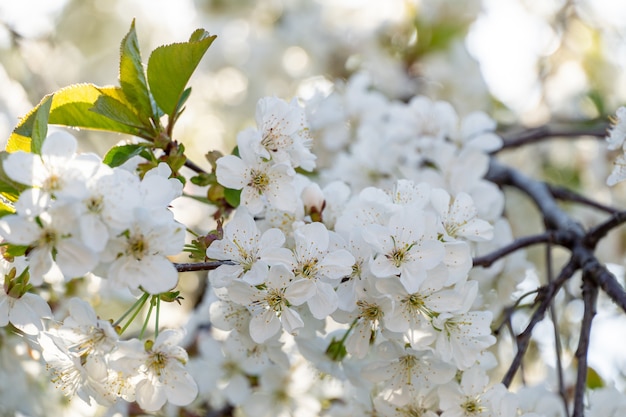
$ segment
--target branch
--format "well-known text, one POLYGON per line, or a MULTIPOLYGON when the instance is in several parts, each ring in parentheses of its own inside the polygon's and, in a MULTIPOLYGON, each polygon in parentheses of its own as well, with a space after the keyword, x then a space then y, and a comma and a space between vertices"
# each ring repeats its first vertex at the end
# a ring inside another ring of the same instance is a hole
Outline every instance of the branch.
POLYGON ((501 258, 519 249, 540 243, 552 242, 555 233, 551 232, 547 232, 542 234, 531 236, 522 237, 514 240, 512 243, 486 255, 480 256, 473 259, 473 266, 489 267, 490 266, 501 258))
POLYGON ((525 193, 532 199, 542 215, 547 229, 554 231, 554 243, 566 247, 572 251, 572 257, 577 266, 590 273, 590 277, 596 281, 599 286, 622 310, 626 312, 626 292, 613 275, 598 261, 593 252, 600 235, 607 232, 610 224, 613 228, 621 223, 621 216, 615 216, 616 220, 589 232, 585 231, 581 224, 573 220, 565 211, 560 208, 553 197, 547 184, 530 178, 512 168, 503 166, 492 159, 489 170, 485 178, 499 185, 510 185, 525 193))
POLYGON ((606 212, 610 214, 614 214, 619 212, 620 210, 600 203, 590 199, 573 191, 563 187, 547 184, 553 196, 558 199, 565 201, 570 201, 580 203, 597 209, 606 212))
POLYGON ((574 398, 574 409, 572 417, 584 417, 584 392, 585 394, 588 366, 587 361, 592 321, 596 313, 596 303, 598 295, 598 289, 595 283, 585 273, 583 276, 583 284, 582 288, 584 305, 584 313, 581 328, 578 346, 574 356, 577 358, 577 375, 574 398))
POLYGON ((205 170, 195 163, 189 159, 186 159, 184 165, 188 168, 199 174, 203 173, 207 173, 205 170))
POLYGON ((510 366, 501 382, 507 387, 509 387, 517 371, 522 364, 522 360, 527 350, 534 327, 543 319, 548 308, 551 304, 556 295, 565 282, 572 276, 577 269, 576 264, 572 258, 561 271, 557 279, 551 282, 542 289, 537 295, 536 302, 540 300, 540 304, 532 315, 528 324, 522 333, 516 337, 517 347, 517 352, 510 366))
POLYGON ((212 261, 208 262, 188 263, 173 263, 178 272, 203 271, 213 270, 217 268, 222 265, 235 265, 232 261, 227 260, 225 261, 212 261))
POLYGON ((528 129, 516 134, 503 134, 504 142, 502 147, 491 154, 494 154, 502 150, 516 148, 528 144, 539 142, 545 139, 552 138, 580 137, 589 136, 599 138, 605 138, 609 125, 606 123, 602 123, 595 126, 576 129, 559 128, 559 127, 548 125, 541 126, 533 129, 528 129))
POLYGON ((626 211, 621 211, 617 212, 614 212, 612 216, 606 221, 596 226, 590 230, 587 234, 587 244, 595 246, 599 240, 603 238, 606 234, 626 221, 626 211))

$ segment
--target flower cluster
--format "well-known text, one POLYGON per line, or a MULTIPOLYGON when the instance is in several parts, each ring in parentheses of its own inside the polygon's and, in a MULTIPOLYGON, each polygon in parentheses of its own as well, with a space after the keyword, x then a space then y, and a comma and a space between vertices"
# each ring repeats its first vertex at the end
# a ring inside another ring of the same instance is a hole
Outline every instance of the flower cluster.
MULTIPOLYGON (((215 241, 207 250, 208 259, 231 261, 208 273, 211 290, 203 300, 214 330, 203 335, 201 357, 194 368, 207 393, 216 386, 225 388, 221 397, 211 399, 215 405, 227 401, 252 415, 266 415, 320 413, 320 408, 309 405, 313 400, 320 404, 347 397, 364 399, 323 411, 329 415, 352 415, 365 412, 399 416, 418 411, 423 415, 465 415, 475 409, 486 415, 518 416, 517 399, 500 384, 490 384, 486 373, 494 364, 487 349, 495 343, 490 327, 494 313, 478 300, 479 282, 469 277, 473 254, 494 237, 494 224, 501 221, 502 193, 482 179, 488 164, 487 152, 499 146, 500 140, 493 132, 495 125, 484 113, 471 114, 460 123, 450 105, 419 97, 406 104, 385 102, 381 95, 360 85, 357 77, 341 102, 369 103, 344 121, 352 124, 337 158, 318 170, 321 181, 295 170, 303 160, 313 161, 298 134, 309 131, 300 121, 294 137, 292 126, 302 119, 300 106, 275 99, 262 99, 257 109, 258 130, 245 131, 237 138, 239 156, 225 156, 217 161, 217 180, 224 186, 242 189, 242 204, 224 227, 223 239, 215 241), (312 379, 304 386, 289 376, 301 372, 305 363, 330 376, 312 379), (256 366, 239 365, 236 358, 255 358, 256 366), (283 375, 280 387, 266 377, 278 372, 283 375), (332 380, 338 386, 334 392, 321 388, 332 380), (213 355, 219 349, 228 359, 213 355), (271 140, 264 140, 271 132, 277 136, 271 140), (292 391, 300 392, 297 402, 292 391), (259 401, 267 406, 260 412, 259 401)), ((306 109, 314 115, 331 114, 326 105, 336 106, 338 92, 306 109)), ((312 115, 316 129, 310 129, 314 136, 325 136, 326 123, 312 115)), ((326 144, 337 151, 337 144, 326 144)))
POLYGON ((90 305, 74 297, 67 304, 69 315, 59 327, 51 324, 44 329, 44 320, 53 317, 46 299, 32 289, 61 284, 94 272, 106 279, 112 289, 145 293, 140 300, 158 301, 159 295, 177 287, 178 271, 167 257, 182 252, 185 236, 185 227, 176 221, 168 207, 172 200, 182 194, 182 182, 170 177, 171 171, 165 163, 148 170, 142 178, 124 167, 111 168, 95 155, 76 153, 77 143, 74 137, 62 131, 47 136, 39 154, 17 152, 7 155, 3 162, 3 173, 24 188, 14 205, 15 213, 0 218, 0 234, 9 248, 6 256, 13 262, 2 261, 4 276, 4 291, 0 291, 0 326, 11 325, 28 335, 35 336, 56 385, 69 395, 77 395, 88 403, 93 399, 101 404, 110 404, 120 398, 137 401, 145 410, 158 410, 166 400, 174 404, 185 405, 195 398, 195 383, 182 367, 188 356, 176 342, 183 336, 162 332, 148 349, 137 339, 121 341, 110 322, 98 319, 90 305), (131 366, 128 362, 129 357, 137 358, 131 366))

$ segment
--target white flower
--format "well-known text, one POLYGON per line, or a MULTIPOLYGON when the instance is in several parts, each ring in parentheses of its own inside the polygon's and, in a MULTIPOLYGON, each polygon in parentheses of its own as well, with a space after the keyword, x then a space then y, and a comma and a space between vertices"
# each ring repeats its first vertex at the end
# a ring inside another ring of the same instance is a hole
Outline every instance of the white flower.
POLYGON ((502 384, 497 384, 491 387, 487 387, 489 379, 483 370, 476 366, 463 372, 460 384, 453 382, 439 387, 440 406, 443 412, 441 417, 517 417, 517 403, 513 394, 509 393, 502 384))
POLYGON ((108 367, 102 360, 102 355, 88 355, 82 356, 79 351, 74 353, 68 342, 57 329, 47 330, 38 334, 38 343, 42 350, 42 355, 47 365, 48 370, 52 373, 53 377, 52 381, 56 387, 62 389, 65 395, 71 397, 76 395, 90 405, 92 397, 100 404, 108 405, 116 400, 116 390, 110 389, 114 386, 115 374, 109 371, 108 367))
POLYGON ((426 271, 435 267, 444 259, 445 251, 442 243, 431 238, 427 226, 434 224, 429 213, 417 211, 404 207, 402 211, 393 215, 390 219, 387 227, 375 224, 366 227, 363 231, 363 237, 372 247, 377 254, 370 263, 371 272, 377 277, 386 278, 399 275, 400 280, 408 291, 414 292, 426 278, 426 271))
POLYGON ((615 159, 613 169, 611 173, 607 179, 607 186, 613 186, 622 181, 626 179, 626 154, 621 154, 615 159))
POLYGON ((483 241, 493 239, 493 226, 484 220, 477 218, 477 212, 472 199, 467 193, 462 192, 456 195, 453 201, 447 191, 440 189, 434 189, 431 194, 432 196, 432 205, 439 214, 440 220, 443 225, 444 240, 464 238, 473 241, 483 241))
POLYGON ((260 259, 267 250, 280 247, 285 241, 284 235, 280 230, 273 228, 268 230, 261 234, 253 217, 252 218, 244 207, 238 209, 232 219, 225 225, 223 239, 214 241, 207 249, 206 256, 211 259, 224 260, 230 260, 235 265, 222 265, 218 268, 209 272, 209 278, 214 286, 218 287, 227 286, 235 279, 241 279, 253 285, 260 284, 267 274, 268 264, 260 259))
POLYGON ((491 152, 500 149, 503 143, 502 138, 494 133, 497 126, 497 122, 482 111, 475 111, 464 117, 461 123, 459 134, 460 137, 455 138, 462 146, 466 146, 478 149, 484 152, 491 152))
POLYGON ((264 97, 257 103, 256 114, 256 121, 261 137, 260 146, 255 149, 260 155, 267 159, 272 159, 277 162, 287 162, 295 168, 300 167, 307 171, 312 171, 315 167, 315 155, 310 152, 311 140, 308 133, 308 127, 304 110, 297 102, 295 98, 289 103, 275 97, 264 97))
POLYGON ((262 343, 269 339, 279 331, 281 326, 289 333, 293 333, 304 324, 298 312, 291 308, 291 305, 300 305, 309 300, 315 293, 315 285, 310 279, 301 278, 296 280, 292 272, 283 265, 274 265, 270 269, 263 284, 255 287, 241 281, 234 281, 228 289, 229 295, 233 301, 246 306, 251 310, 252 316, 249 326, 250 335, 255 342, 262 343))
POLYGON ((52 313, 50 308, 46 301, 39 295, 31 293, 25 293, 19 297, 14 297, 0 288, 0 327, 6 326, 9 322, 14 326, 25 333, 30 335, 34 335, 43 330, 42 318, 52 318, 52 313))
POLYGON ((496 339, 491 334, 490 326, 492 318, 492 313, 488 311, 473 311, 460 314, 442 313, 433 319, 432 324, 437 336, 435 344, 435 352, 445 362, 453 363, 460 369, 465 369, 473 365, 485 349, 495 343, 496 339))
POLYGON ((241 204, 249 209, 251 214, 259 214, 264 208, 266 202, 280 210, 294 212, 296 208, 295 191, 293 180, 295 173, 291 165, 285 162, 275 163, 265 160, 253 152, 252 148, 255 138, 239 135, 238 140, 238 146, 240 157, 229 155, 219 158, 216 163, 216 174, 218 182, 225 187, 241 191, 241 204))
POLYGON ((336 280, 350 275, 355 261, 354 257, 345 249, 330 250, 330 233, 322 223, 316 222, 302 226, 294 232, 295 247, 293 251, 285 248, 281 248, 268 252, 264 258, 271 264, 283 264, 289 267, 297 278, 309 279, 314 283, 316 292, 307 302, 308 307, 315 318, 321 320, 337 309, 338 305, 337 295, 332 285, 324 280, 336 280))
POLYGON ((87 190, 85 182, 97 169, 100 161, 94 156, 86 155, 76 156, 77 143, 75 138, 67 132, 60 131, 52 134, 45 139, 41 149, 41 155, 19 151, 8 155, 2 165, 7 175, 12 179, 23 184, 41 189, 48 198, 52 196, 68 201, 75 201, 84 198, 87 190))
POLYGON ((609 150, 614 150, 619 148, 623 146, 626 139, 626 107, 622 106, 617 109, 616 114, 616 118, 611 120, 613 125, 609 131, 609 134, 606 138, 608 144, 607 146, 609 150))
POLYGON ((263 371, 258 379, 259 387, 242 406, 245 415, 259 417, 285 417, 289 416, 308 417, 316 417, 320 415, 321 407, 320 401, 314 395, 312 391, 316 377, 310 368, 301 363, 289 369, 282 369, 277 366, 270 367, 263 371))
POLYGON ((165 292, 175 287, 178 280, 178 272, 167 256, 178 254, 183 249, 185 234, 185 230, 183 226, 174 220, 169 211, 163 210, 165 215, 155 218, 149 215, 149 211, 137 207, 134 212, 135 220, 129 229, 113 240, 107 248, 108 258, 112 260, 107 277, 119 285, 134 289, 141 287, 147 292, 154 294, 165 292))
POLYGON ((382 382, 381 390, 384 398, 394 404, 401 406, 407 404, 421 392, 428 391, 453 379, 457 369, 438 360, 427 352, 420 352, 409 348, 405 348, 398 343, 387 341, 377 347, 375 360, 368 364, 363 371, 363 377, 375 382, 382 382))
POLYGON ((32 284, 37 285, 42 284, 42 279, 56 264, 66 279, 83 276, 97 265, 98 259, 95 253, 85 246, 78 237, 76 207, 71 205, 56 205, 33 219, 16 214, 3 217, 0 221, 0 235, 9 243, 31 247, 27 257, 32 284))
POLYGON ((133 219, 133 209, 140 204, 139 185, 139 179, 128 171, 121 169, 112 169, 102 164, 97 173, 87 182, 88 194, 82 201, 81 212, 79 219, 80 235, 86 246, 97 252, 103 251, 110 237, 119 233, 129 227, 133 219))
POLYGON ((134 398, 142 409, 146 411, 156 411, 160 409, 168 402, 174 405, 183 406, 187 405, 193 401, 197 395, 198 388, 196 383, 186 370, 185 365, 188 359, 187 352, 178 344, 183 335, 180 331, 166 330, 159 334, 154 342, 144 344, 136 339, 120 343, 119 349, 114 352, 111 362, 114 369, 122 373, 128 384, 135 387, 134 398))

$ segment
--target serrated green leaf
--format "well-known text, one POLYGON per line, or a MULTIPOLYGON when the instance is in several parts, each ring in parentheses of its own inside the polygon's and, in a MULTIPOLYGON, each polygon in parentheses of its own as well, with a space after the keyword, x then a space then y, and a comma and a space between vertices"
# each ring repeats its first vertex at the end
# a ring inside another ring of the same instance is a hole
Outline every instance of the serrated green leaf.
POLYGON ((224 188, 224 197, 227 203, 234 208, 237 208, 240 204, 240 202, 241 190, 237 190, 226 188, 224 188))
POLYGON ((32 136, 32 152, 36 154, 41 154, 41 147, 47 135, 48 127, 48 122, 53 96, 48 96, 42 101, 35 114, 33 123, 32 136))
POLYGON ((91 109, 91 111, 128 126, 138 129, 143 129, 144 127, 143 123, 138 114, 137 114, 130 108, 122 102, 111 96, 110 95, 102 94, 96 101, 91 109))
POLYGON ((103 162, 111 167, 117 167, 121 165, 127 161, 131 158, 135 156, 140 155, 145 148, 145 146, 137 144, 128 144, 114 147, 110 149, 104 157, 103 162))
POLYGON ((31 143, 36 116, 39 109, 52 96, 48 123, 65 126, 109 131, 134 135, 140 135, 139 129, 126 125, 94 112, 89 111, 101 95, 105 94, 123 101, 123 97, 119 97, 121 90, 115 87, 98 87, 92 84, 76 84, 61 89, 54 93, 43 98, 41 102, 22 119, 13 131, 7 142, 6 151, 13 152, 19 150, 31 152, 31 143))
POLYGON ((171 44, 156 48, 149 57, 147 69, 147 78, 151 93, 159 107, 171 118, 175 116, 176 110, 180 102, 190 77, 216 36, 211 36, 204 30, 198 29, 191 36, 189 42, 171 44))
POLYGON ((141 58, 140 50, 135 28, 135 20, 133 20, 129 31, 122 41, 120 49, 120 59, 119 80, 121 88, 129 101, 138 111, 139 118, 144 121, 144 126, 151 117, 157 118, 156 113, 153 109, 149 90, 141 58))

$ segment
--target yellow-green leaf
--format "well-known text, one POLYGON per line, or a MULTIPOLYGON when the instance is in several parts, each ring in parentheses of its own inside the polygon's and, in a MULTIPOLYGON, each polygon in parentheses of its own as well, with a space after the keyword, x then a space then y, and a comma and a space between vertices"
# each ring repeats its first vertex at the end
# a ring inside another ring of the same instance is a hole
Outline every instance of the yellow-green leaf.
POLYGON ((140 133, 139 129, 116 121, 90 110, 100 96, 105 95, 115 98, 122 102, 127 101, 119 87, 98 87, 92 84, 76 84, 64 88, 46 97, 20 121, 9 138, 6 150, 12 152, 19 150, 30 152, 35 118, 40 107, 46 103, 50 96, 52 97, 48 123, 72 127, 111 131, 136 135, 140 133))

